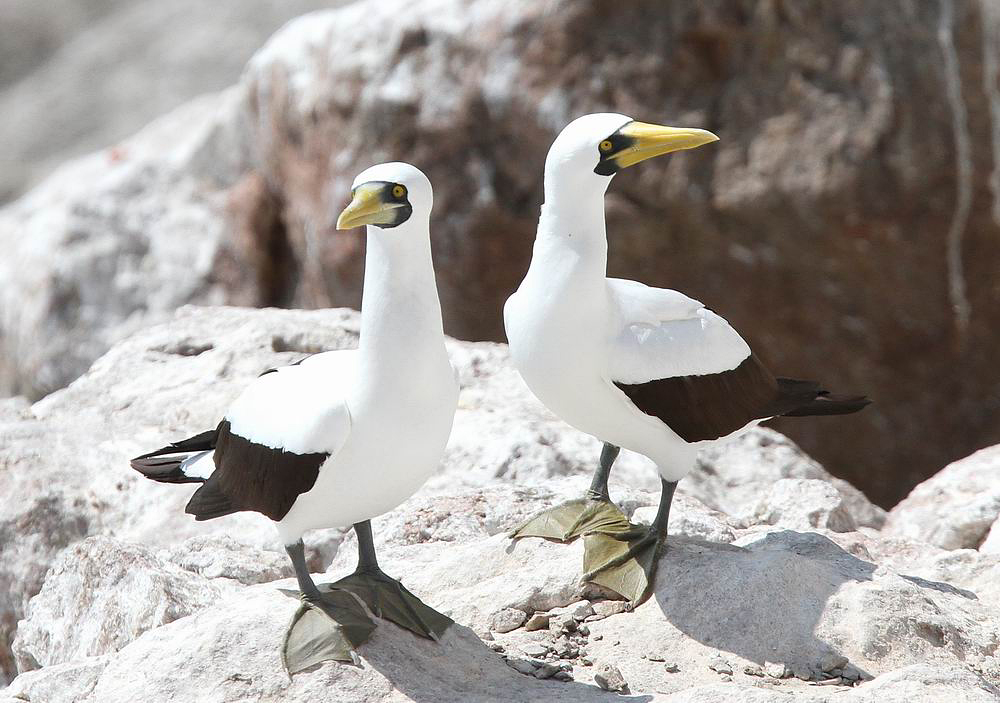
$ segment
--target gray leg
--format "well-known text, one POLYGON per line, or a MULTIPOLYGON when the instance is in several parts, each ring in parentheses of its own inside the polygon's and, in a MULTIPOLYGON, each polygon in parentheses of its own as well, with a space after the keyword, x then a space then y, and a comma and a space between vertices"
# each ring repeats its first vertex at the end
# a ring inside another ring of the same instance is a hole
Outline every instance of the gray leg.
POLYGON ((585 547, 583 580, 596 582, 625 596, 632 607, 643 602, 652 591, 660 554, 666 543, 670 509, 677 483, 661 480, 661 495, 657 514, 651 526, 638 540, 630 541, 614 540, 600 535, 588 536, 588 542, 585 547))
POLYGON ((660 542, 666 538, 667 534, 670 509, 672 501, 677 485, 677 481, 669 482, 661 478, 661 496, 657 514, 651 526, 651 530, 655 531, 660 542))
POLYGON ((587 497, 593 500, 602 500, 609 501, 608 482, 611 469, 620 451, 619 447, 608 443, 604 443, 601 454, 599 466, 594 475, 590 488, 587 492, 587 497))
POLYGON ((359 558, 356 573, 381 574, 383 573, 378 564, 373 539, 370 520, 366 520, 353 525, 358 541, 358 550, 359 558))
POLYGON ((377 561, 370 521, 366 520, 353 525, 358 539, 358 565, 355 572, 334 583, 333 588, 349 591, 359 597, 373 613, 391 621, 425 638, 436 639, 452 624, 451 620, 423 603, 399 582, 382 571, 377 561))
POLYGON ((291 559, 296 576, 303 599, 309 601, 318 602, 320 598, 320 594, 308 571, 305 560, 304 553, 304 544, 300 538, 294 545, 286 545, 286 551, 291 559))

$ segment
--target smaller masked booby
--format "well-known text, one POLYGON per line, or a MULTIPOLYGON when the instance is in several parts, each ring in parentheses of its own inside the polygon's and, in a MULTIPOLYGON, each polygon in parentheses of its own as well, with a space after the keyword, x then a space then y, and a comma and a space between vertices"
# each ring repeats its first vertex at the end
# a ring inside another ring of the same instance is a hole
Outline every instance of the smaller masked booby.
POLYGON ((293 365, 264 372, 236 399, 217 428, 134 459, 131 466, 150 479, 168 483, 199 483, 185 510, 201 521, 241 511, 258 511, 273 520, 295 569, 303 603, 286 636, 283 658, 290 673, 328 659, 350 661, 375 626, 352 593, 376 613, 424 637, 436 638, 452 621, 428 607, 378 567, 369 520, 391 510, 411 496, 437 468, 450 433, 458 397, 457 377, 446 353, 440 306, 432 264, 429 226, 432 198, 431 184, 422 172, 406 163, 387 163, 368 168, 354 180, 351 202, 338 218, 338 230, 367 225, 367 247, 359 349, 319 353, 293 365), (359 541, 358 569, 351 575, 319 590, 306 569, 302 535, 311 529, 353 526, 359 541))

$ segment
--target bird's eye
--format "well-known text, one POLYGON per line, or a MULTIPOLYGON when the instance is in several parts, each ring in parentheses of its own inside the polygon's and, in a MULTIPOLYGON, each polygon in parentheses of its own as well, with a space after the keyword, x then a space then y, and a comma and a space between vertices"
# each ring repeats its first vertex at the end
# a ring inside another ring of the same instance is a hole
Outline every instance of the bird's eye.
POLYGON ((611 150, 613 146, 611 140, 604 140, 600 143, 599 147, 602 152, 607 152, 611 150))
POLYGON ((396 198, 403 198, 407 192, 405 187, 397 184, 392 189, 392 195, 396 198))

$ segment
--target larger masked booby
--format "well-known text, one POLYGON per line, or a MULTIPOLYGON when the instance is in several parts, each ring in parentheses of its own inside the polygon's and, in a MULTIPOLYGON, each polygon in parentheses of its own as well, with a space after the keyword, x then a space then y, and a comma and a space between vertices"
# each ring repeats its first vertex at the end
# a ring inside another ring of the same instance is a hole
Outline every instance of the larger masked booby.
POLYGON ((414 493, 437 467, 450 433, 458 397, 458 381, 446 352, 429 236, 432 188, 424 173, 405 163, 386 163, 366 169, 354 181, 351 204, 338 216, 338 230, 367 225, 367 248, 359 349, 319 353, 297 364, 263 373, 236 399, 217 428, 134 459, 131 466, 150 479, 170 483, 200 482, 185 510, 201 521, 240 511, 258 511, 273 520, 294 566, 303 603, 286 637, 284 658, 290 673, 327 659, 350 660, 375 626, 350 591, 362 599, 371 610, 425 637, 437 637, 452 621, 428 607, 378 567, 369 520, 396 507, 414 493), (312 529, 353 525, 359 541, 359 560, 356 572, 320 591, 307 571, 301 535, 312 529))
POLYGON ((670 505, 678 481, 692 469, 700 449, 735 436, 763 420, 780 415, 829 415, 855 412, 870 402, 862 396, 834 396, 815 383, 774 377, 755 356, 745 341, 723 318, 682 293, 606 276, 607 254, 603 197, 616 171, 655 156, 716 141, 717 137, 706 130, 673 128, 638 122, 619 114, 591 114, 573 121, 560 133, 547 154, 544 177, 544 199, 530 266, 520 287, 505 304, 504 319, 512 360, 531 390, 554 413, 574 427, 605 442, 598 467, 587 497, 545 511, 514 532, 514 538, 535 536, 567 541, 585 534, 584 578, 614 589, 635 604, 648 597, 667 529, 670 505), (631 525, 610 501, 607 486, 610 469, 622 446, 654 460, 662 483, 659 511, 650 529, 631 525))

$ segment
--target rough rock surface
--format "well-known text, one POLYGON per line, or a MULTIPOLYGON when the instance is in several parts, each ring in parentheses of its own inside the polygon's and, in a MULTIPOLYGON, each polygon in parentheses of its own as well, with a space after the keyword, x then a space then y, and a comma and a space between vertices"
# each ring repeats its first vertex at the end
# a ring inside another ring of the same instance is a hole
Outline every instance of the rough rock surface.
POLYGON ((207 580, 161 560, 144 547, 119 543, 104 537, 90 537, 65 550, 48 573, 42 590, 32 599, 26 619, 19 626, 13 649, 19 671, 27 671, 54 664, 67 663, 81 658, 115 652, 143 632, 189 615, 219 599, 225 591, 207 580), (102 618, 91 620, 93 613, 103 613, 102 618))
MULTIPOLYGON (((13 650, 22 673, 0 695, 0 703, 31 701, 90 703, 136 700, 386 701, 621 700, 599 686, 595 673, 616 669, 634 700, 672 702, 836 703, 994 700, 1000 680, 1000 555, 939 547, 876 531, 872 519, 879 512, 775 432, 759 429, 729 450, 704 457, 696 477, 680 484, 654 597, 630 613, 605 590, 579 583, 583 544, 561 545, 534 538, 511 543, 508 530, 535 511, 582 493, 599 449, 553 418, 535 402, 510 368, 501 344, 448 342, 463 385, 454 435, 440 471, 417 496, 374 523, 381 564, 416 594, 460 623, 434 645, 384 622, 360 651, 361 667, 325 664, 287 679, 277 653, 296 601, 277 590, 295 587, 268 521, 244 514, 197 525, 181 512, 190 490, 141 480, 126 466, 129 455, 209 426, 243 385, 264 369, 321 350, 356 343, 356 313, 183 308, 172 323, 148 329, 117 345, 76 383, 32 405, 18 399, 1 403, 0 494, 9 497, 0 568, 10 595, 0 606, 8 623, 21 618, 13 650), (39 539, 69 516, 77 521, 75 532, 39 539), (792 510, 790 495, 816 506, 792 510), (745 483, 732 480, 737 467, 749 473, 745 483)), ((651 465, 624 452, 612 480, 612 493, 635 520, 649 519, 658 499, 651 465)), ((313 571, 330 581, 352 570, 356 557, 353 534, 333 530, 309 536, 313 571)))
POLYGON ((889 513, 885 528, 887 534, 907 539, 924 541, 944 549, 977 548, 985 546, 987 551, 1000 552, 1000 545, 996 537, 986 544, 992 532, 1000 531, 1000 445, 985 449, 947 466, 933 477, 919 485, 889 513))
POLYGON ((333 218, 355 173, 375 161, 400 157, 424 167, 436 185, 435 256, 449 333, 466 338, 500 338, 500 305, 524 273, 539 205, 543 155, 556 130, 579 113, 610 108, 647 119, 707 126, 722 136, 719 145, 645 164, 618 177, 609 195, 612 272, 684 290, 722 312, 782 374, 820 378, 834 387, 869 392, 878 402, 862 414, 832 421, 791 421, 779 427, 885 506, 948 461, 1000 440, 987 388, 996 385, 996 285, 1000 98, 996 73, 1000 16, 988 2, 878 3, 788 4, 746 0, 724 4, 670 5, 651 0, 616 6, 580 1, 371 0, 292 21, 254 57, 234 92, 198 103, 159 125, 168 137, 143 136, 74 164, 0 215, 0 243, 11 266, 0 268, 0 388, 37 397, 75 378, 115 340, 184 302, 316 306, 356 304, 360 298, 362 241, 332 235, 333 218))

